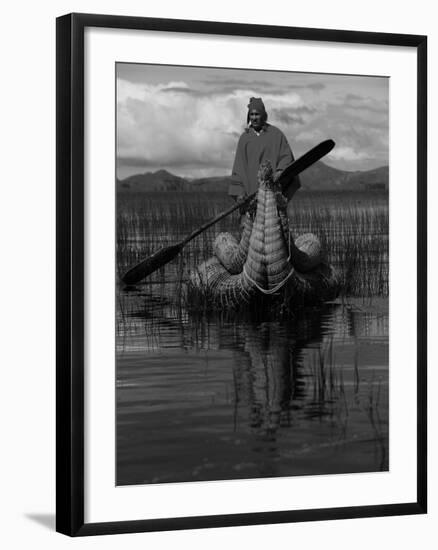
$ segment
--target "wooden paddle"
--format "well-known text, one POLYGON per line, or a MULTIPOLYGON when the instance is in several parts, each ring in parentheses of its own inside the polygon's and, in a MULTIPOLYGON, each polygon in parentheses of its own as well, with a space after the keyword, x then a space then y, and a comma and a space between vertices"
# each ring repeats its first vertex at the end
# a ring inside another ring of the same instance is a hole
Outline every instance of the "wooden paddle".
MULTIPOLYGON (((227 210, 221 213, 195 230, 180 242, 176 244, 162 248, 130 269, 123 275, 122 280, 125 284, 132 285, 137 283, 175 258, 181 251, 185 245, 201 233, 216 223, 236 210, 243 207, 248 206, 257 194, 257 191, 246 198, 237 202, 227 210)), ((327 154, 332 150, 335 145, 334 140, 326 140, 313 148, 296 160, 285 169, 279 177, 284 192, 293 179, 293 178, 327 154)))

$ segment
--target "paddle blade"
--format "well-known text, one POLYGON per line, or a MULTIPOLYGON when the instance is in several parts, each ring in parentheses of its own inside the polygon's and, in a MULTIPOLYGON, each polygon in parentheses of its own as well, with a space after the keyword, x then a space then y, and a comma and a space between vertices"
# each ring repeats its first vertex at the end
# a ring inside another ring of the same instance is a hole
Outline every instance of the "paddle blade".
POLYGON ((137 283, 175 258, 179 253, 183 247, 181 243, 171 246, 162 248, 129 270, 123 275, 122 280, 125 284, 132 285, 137 283))
POLYGON ((334 148, 335 144, 333 140, 329 139, 322 142, 300 157, 287 167, 283 171, 278 180, 283 189, 286 190, 288 186, 291 182, 293 177, 299 174, 326 155, 334 148))

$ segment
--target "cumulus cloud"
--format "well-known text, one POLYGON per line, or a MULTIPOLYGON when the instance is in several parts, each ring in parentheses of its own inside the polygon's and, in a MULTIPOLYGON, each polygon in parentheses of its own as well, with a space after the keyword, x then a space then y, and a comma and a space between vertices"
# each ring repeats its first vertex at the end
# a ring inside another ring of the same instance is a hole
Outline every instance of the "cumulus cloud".
MULTIPOLYGON (((219 81, 215 79, 207 79, 202 81, 205 85, 209 87, 210 92, 214 92, 216 90, 223 92, 228 92, 232 90, 239 90, 248 83, 245 80, 236 78, 226 78, 219 81)), ((279 86, 277 81, 251 79, 251 85, 256 89, 265 91, 264 93, 269 92, 272 94, 284 94, 285 90, 285 86, 279 86)), ((327 87, 322 82, 292 83, 289 81, 286 86, 290 90, 309 90, 315 92, 319 92, 327 87)))
POLYGON ((380 114, 387 113, 388 109, 388 104, 387 100, 377 100, 372 97, 359 96, 351 93, 346 95, 343 102, 340 103, 346 107, 350 107, 357 110, 361 110, 380 114))
POLYGON ((340 159, 348 161, 363 159, 369 156, 363 151, 357 151, 351 147, 345 146, 339 146, 332 150, 331 157, 333 159, 340 159))
MULTIPOLYGON (((118 106, 117 115, 117 148, 119 163, 125 165, 129 161, 134 165, 172 167, 170 166, 209 165, 225 173, 230 172, 238 137, 244 126, 246 115, 248 98, 257 94, 256 90, 248 88, 213 97, 206 93, 199 93, 184 82, 171 82, 161 85, 148 85, 119 80, 117 91, 118 106)), ((281 110, 287 105, 298 105, 302 99, 295 93, 287 92, 281 95, 268 93, 263 98, 266 103, 281 110)))
POLYGON ((276 108, 272 109, 272 114, 270 117, 270 119, 282 125, 292 126, 299 125, 304 125, 308 123, 312 117, 318 110, 315 108, 304 105, 300 105, 292 108, 276 108))
POLYGON ((118 158, 143 158, 145 165, 152 163, 166 165, 188 162, 210 162, 216 166, 226 166, 227 158, 233 147, 235 139, 232 134, 239 109, 238 101, 231 96, 216 102, 213 110, 211 99, 207 96, 190 93, 190 89, 186 83, 171 83, 165 86, 156 86, 134 85, 120 80, 118 90, 118 158))
MULTIPOLYGON (((219 84, 227 87, 227 89, 233 88, 234 89, 239 89, 247 84, 247 80, 240 78, 221 78, 219 81, 217 78, 213 79, 202 79, 201 82, 206 85, 210 88, 216 88, 219 84)), ((267 89, 272 88, 275 84, 269 80, 257 79, 251 79, 251 85, 258 89, 267 89)))
POLYGON ((147 169, 171 169, 175 174, 197 177, 203 175, 224 175, 230 173, 238 138, 246 124, 247 103, 251 96, 262 97, 267 109, 270 123, 279 126, 288 139, 296 157, 321 141, 330 138, 335 140, 337 146, 325 160, 338 168, 356 170, 371 168, 388 163, 388 137, 389 131, 387 83, 382 80, 332 75, 316 75, 277 73, 269 73, 269 78, 252 71, 242 71, 144 66, 144 70, 136 66, 132 75, 129 67, 120 72, 117 84, 117 159, 124 175, 147 169))

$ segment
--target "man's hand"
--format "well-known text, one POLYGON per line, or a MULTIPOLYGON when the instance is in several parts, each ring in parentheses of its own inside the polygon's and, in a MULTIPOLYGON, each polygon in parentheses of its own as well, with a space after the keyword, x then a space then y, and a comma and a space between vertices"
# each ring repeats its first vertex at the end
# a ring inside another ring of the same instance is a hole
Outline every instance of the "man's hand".
MULTIPOLYGON (((237 203, 245 199, 246 199, 247 195, 246 193, 238 196, 234 195, 231 195, 231 196, 234 200, 237 203)), ((247 205, 244 205, 240 207, 239 210, 240 215, 241 215, 245 214, 247 207, 247 205)))
MULTIPOLYGON (((244 215, 246 211, 247 207, 247 205, 244 205, 240 207, 239 210, 240 215, 244 215)), ((245 199, 248 196, 245 194, 239 195, 241 196, 236 197, 236 201, 239 202, 245 199)))
POLYGON ((274 183, 277 183, 281 176, 283 172, 283 170, 278 170, 274 173, 273 178, 274 183))

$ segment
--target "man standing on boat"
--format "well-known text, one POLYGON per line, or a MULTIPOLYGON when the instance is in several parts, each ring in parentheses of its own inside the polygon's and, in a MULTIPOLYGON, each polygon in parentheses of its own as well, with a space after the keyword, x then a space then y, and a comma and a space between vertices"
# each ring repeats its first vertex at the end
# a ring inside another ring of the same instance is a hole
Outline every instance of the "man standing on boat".
MULTIPOLYGON (((284 169, 294 161, 293 153, 284 134, 277 128, 267 123, 268 116, 262 98, 251 97, 248 106, 247 127, 241 136, 238 143, 232 171, 232 182, 229 187, 229 195, 238 200, 256 191, 258 187, 257 174, 261 162, 268 159, 271 163, 274 171, 274 180, 278 179, 284 169)), ((295 176, 289 185, 285 194, 288 202, 300 186, 299 176, 295 176)))

